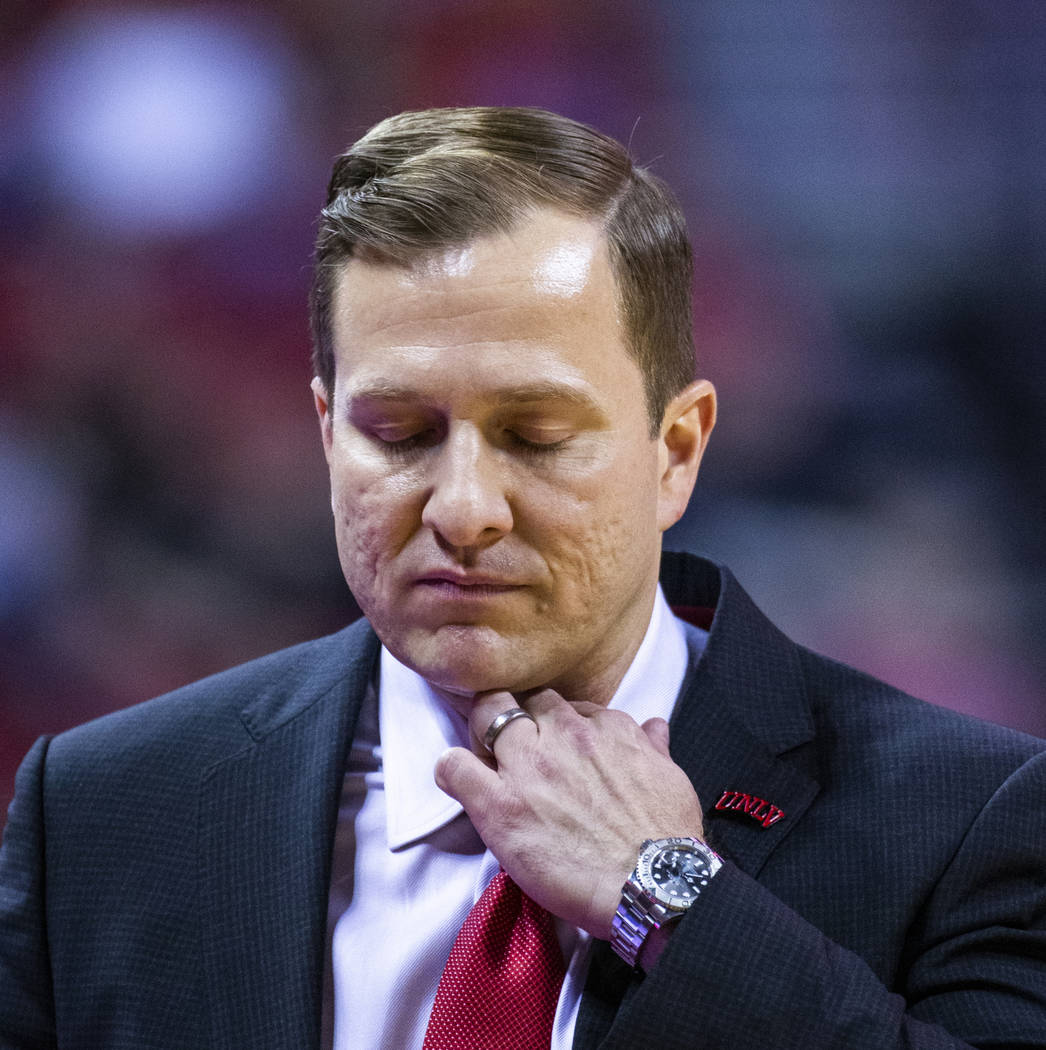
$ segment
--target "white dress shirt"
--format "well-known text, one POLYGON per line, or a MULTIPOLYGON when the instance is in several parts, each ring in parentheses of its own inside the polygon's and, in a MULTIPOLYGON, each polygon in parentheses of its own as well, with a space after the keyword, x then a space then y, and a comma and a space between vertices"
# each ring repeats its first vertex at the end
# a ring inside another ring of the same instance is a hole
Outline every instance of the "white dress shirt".
MULTIPOLYGON (((328 919, 328 947, 324 1010, 324 1046, 336 1050, 376 1050, 389 1047, 420 1050, 442 970, 464 918, 500 866, 475 831, 459 803, 438 789, 432 777, 436 760, 448 746, 468 746, 467 722, 436 696, 425 681, 382 648, 378 684, 368 690, 353 743, 343 787, 334 849, 328 919)), ((669 609, 659 587, 648 631, 609 706, 629 712, 639 724, 653 716, 670 717, 690 660, 683 626, 669 609)), ((569 965, 556 1012, 552 1050, 569 1049, 588 966, 589 934, 557 920, 557 931, 569 965)))

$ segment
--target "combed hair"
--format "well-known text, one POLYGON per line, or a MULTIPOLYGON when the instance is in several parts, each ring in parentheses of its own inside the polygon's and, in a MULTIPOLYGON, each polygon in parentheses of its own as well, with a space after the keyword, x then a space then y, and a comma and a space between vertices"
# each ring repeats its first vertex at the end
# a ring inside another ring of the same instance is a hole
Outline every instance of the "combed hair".
POLYGON ((588 126, 538 108, 474 107, 407 112, 381 121, 336 159, 319 223, 310 305, 314 369, 332 400, 334 391, 335 357, 332 342, 332 298, 342 265, 351 258, 402 265, 432 250, 460 247, 480 236, 510 231, 537 208, 549 208, 600 223, 607 241, 628 348, 641 370, 652 436, 658 433, 667 403, 695 377, 691 306, 692 256, 681 209, 665 183, 634 163, 621 143, 588 126))

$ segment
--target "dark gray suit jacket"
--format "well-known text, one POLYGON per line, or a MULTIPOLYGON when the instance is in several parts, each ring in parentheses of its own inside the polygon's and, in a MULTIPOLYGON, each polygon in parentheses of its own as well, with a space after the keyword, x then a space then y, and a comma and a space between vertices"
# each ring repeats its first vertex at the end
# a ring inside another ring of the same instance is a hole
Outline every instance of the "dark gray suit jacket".
MULTIPOLYGON (((663 580, 670 604, 716 609, 705 654, 691 669, 672 723, 673 752, 705 804, 709 838, 729 861, 677 929, 657 967, 644 978, 631 972, 602 944, 595 953, 576 1031, 576 1047, 732 1050, 1046 1047, 1046 743, 937 709, 792 644, 760 614, 728 572, 696 559, 666 554, 663 580), (769 824, 770 803, 784 814, 769 824)), ((343 763, 379 645, 363 621, 338 634, 264 658, 35 745, 22 767, 0 857, 0 1048, 79 1050, 303 1049, 318 1046, 329 863, 343 763)))

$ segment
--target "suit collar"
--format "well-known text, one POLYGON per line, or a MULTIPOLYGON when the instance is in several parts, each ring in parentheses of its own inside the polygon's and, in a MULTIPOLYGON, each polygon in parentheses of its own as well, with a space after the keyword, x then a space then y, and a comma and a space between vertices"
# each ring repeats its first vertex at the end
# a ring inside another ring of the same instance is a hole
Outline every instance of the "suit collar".
POLYGON ((240 717, 251 736, 257 741, 295 719, 314 705, 322 702, 333 692, 348 690, 355 699, 354 720, 366 686, 373 673, 379 650, 379 643, 366 620, 358 620, 342 631, 287 651, 291 659, 281 661, 280 670, 265 687, 252 696, 241 710, 240 717))
POLYGON ((212 1009, 212 1045, 318 1046, 331 846, 345 758, 379 646, 367 624, 361 622, 334 636, 298 649, 277 678, 245 706, 240 715, 252 738, 250 746, 210 768, 201 781, 199 793, 200 914, 203 965, 212 1009))
POLYGON ((796 646, 762 614, 729 570, 706 560, 678 552, 664 552, 662 559, 661 581, 670 605, 708 609, 713 611, 705 653, 682 691, 694 690, 711 703, 711 694, 726 701, 730 718, 773 753, 780 754, 812 738, 815 732, 796 646))

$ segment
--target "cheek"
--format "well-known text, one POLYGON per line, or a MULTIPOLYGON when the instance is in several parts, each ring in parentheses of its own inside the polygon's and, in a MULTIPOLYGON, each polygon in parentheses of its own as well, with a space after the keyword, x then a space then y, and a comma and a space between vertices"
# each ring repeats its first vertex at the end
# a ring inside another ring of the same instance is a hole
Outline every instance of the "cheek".
POLYGON ((412 501, 402 485, 392 485, 385 479, 363 476, 344 471, 332 479, 332 504, 339 557, 346 580, 359 601, 364 602, 378 590, 378 583, 382 577, 382 567, 401 550, 420 521, 420 514, 415 513, 412 501))
POLYGON ((589 499, 566 502, 547 499, 545 558, 553 577, 559 609, 573 618, 589 618, 610 595, 631 589, 631 580, 649 572, 650 559, 658 557, 661 537, 656 524, 656 500, 653 486, 608 483, 601 484, 589 499))

